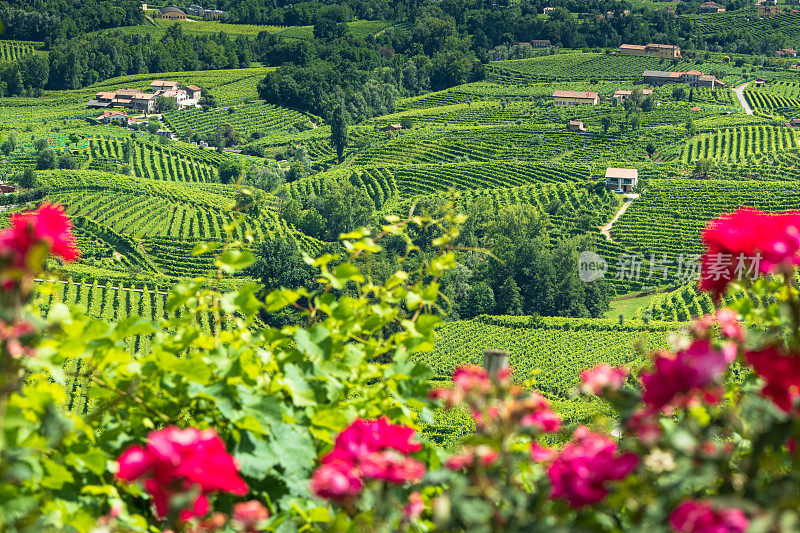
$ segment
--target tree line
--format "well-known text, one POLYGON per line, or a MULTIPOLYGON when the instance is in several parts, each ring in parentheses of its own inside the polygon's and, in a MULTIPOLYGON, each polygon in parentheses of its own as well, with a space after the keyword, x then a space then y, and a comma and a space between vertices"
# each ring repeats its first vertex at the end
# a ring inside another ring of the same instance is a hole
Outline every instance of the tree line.
POLYGON ((210 35, 195 35, 185 34, 179 24, 169 27, 161 38, 138 34, 129 35, 117 30, 82 36, 56 42, 47 55, 34 53, 23 57, 16 61, 0 64, 0 96, 35 95, 43 88, 59 90, 77 89, 117 76, 155 72, 168 72, 240 68, 249 66, 251 62, 251 41, 241 35, 234 38, 222 33, 210 35))

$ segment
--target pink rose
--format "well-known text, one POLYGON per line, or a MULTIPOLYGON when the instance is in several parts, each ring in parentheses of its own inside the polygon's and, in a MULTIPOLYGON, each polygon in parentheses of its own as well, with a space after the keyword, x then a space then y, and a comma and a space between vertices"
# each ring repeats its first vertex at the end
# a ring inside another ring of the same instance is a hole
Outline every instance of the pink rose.
POLYGON ((258 531, 258 524, 269 519, 270 514, 268 509, 260 502, 256 500, 250 500, 252 501, 236 503, 233 507, 231 517, 239 526, 249 533, 258 531))
POLYGON ((800 264, 798 253, 800 249, 800 212, 791 212, 772 214, 746 208, 742 208, 732 213, 727 213, 716 219, 709 222, 702 234, 702 238, 706 246, 706 253, 701 259, 701 289, 713 292, 716 298, 723 293, 730 282, 745 276, 749 267, 758 268, 756 273, 771 273, 783 267, 790 267, 800 264), (737 271, 741 259, 744 259, 744 268, 737 271), (753 260, 758 254, 759 258, 757 266, 753 260))
POLYGON ((420 493, 416 491, 409 495, 409 498, 408 502, 404 508, 404 516, 407 521, 418 520, 424 510, 424 504, 420 493))
POLYGON ((714 508, 708 503, 689 500, 679 505, 670 515, 670 523, 675 533, 744 533, 749 525, 749 521, 743 512, 738 509, 714 508))
POLYGON ((572 507, 579 508, 602 500, 608 495, 607 481, 624 479, 635 467, 638 461, 635 455, 630 453, 618 454, 616 442, 603 435, 591 432, 586 426, 579 426, 573 434, 574 440, 566 444, 547 470, 553 488, 551 498, 565 498, 572 507))
POLYGON ((625 366, 615 368, 605 363, 603 363, 581 373, 581 391, 585 394, 590 394, 599 395, 607 391, 614 391, 618 390, 623 386, 628 375, 628 370, 625 366))
POLYGON ((247 494, 248 487, 238 474, 238 468, 233 457, 228 454, 222 441, 213 429, 201 430, 190 428, 182 430, 176 427, 169 427, 162 430, 149 433, 146 447, 132 445, 118 459, 117 478, 129 482, 144 480, 144 486, 153 498, 157 516, 164 517, 169 513, 170 501, 175 494, 197 488, 200 492, 191 509, 181 510, 181 516, 184 520, 206 514, 208 510, 207 494, 218 491, 241 495, 247 494))
POLYGON ((339 462, 324 464, 317 468, 314 472, 311 479, 310 484, 312 492, 319 497, 336 501, 343 501, 356 495, 361 491, 363 484, 351 465, 339 462))
POLYGON ((657 411, 672 403, 676 396, 682 393, 699 390, 713 382, 726 371, 730 364, 736 357, 736 346, 730 343, 726 344, 722 349, 718 350, 707 340, 695 340, 690 346, 674 355, 662 352, 656 356, 654 371, 643 373, 641 377, 645 389, 642 399, 650 408, 657 411))

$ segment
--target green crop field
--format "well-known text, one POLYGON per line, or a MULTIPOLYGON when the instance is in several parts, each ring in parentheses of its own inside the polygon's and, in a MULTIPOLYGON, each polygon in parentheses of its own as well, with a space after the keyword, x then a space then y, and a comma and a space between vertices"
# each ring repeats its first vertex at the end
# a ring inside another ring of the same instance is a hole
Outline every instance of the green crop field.
MULTIPOLYGON (((43 90, 39 96, 0 97, 0 137, 16 131, 17 144, 7 155, 0 152, 0 178, 13 181, 39 162, 42 138, 57 156, 70 151, 77 170, 36 170, 40 199, 63 204, 74 221, 81 260, 66 267, 61 282, 40 284, 44 311, 58 301, 80 305, 92 316, 112 320, 138 314, 150 318, 164 317, 168 290, 175 282, 205 275, 216 268, 213 255, 192 255, 196 245, 225 239, 225 227, 234 221, 238 186, 220 183, 220 169, 239 162, 246 180, 263 165, 280 178, 257 192, 258 202, 231 235, 253 250, 266 242, 286 242, 311 255, 332 249, 307 221, 327 208, 329 184, 338 179, 362 190, 369 225, 389 214, 406 215, 415 206, 497 214, 511 206, 524 206, 538 212, 552 247, 563 238, 585 244, 611 264, 630 254, 698 254, 702 249, 698 234, 710 218, 745 205, 772 211, 800 209, 800 132, 783 126, 800 104, 800 84, 779 67, 750 55, 702 51, 678 63, 585 49, 518 60, 490 61, 484 78, 435 91, 392 93, 394 112, 350 122, 341 162, 337 158, 331 118, 259 100, 257 84, 278 65, 226 70, 132 74, 69 91, 43 90), (216 100, 216 107, 175 110, 160 116, 160 126, 175 133, 177 140, 85 120, 100 114, 84 105, 96 92, 147 86, 157 78, 198 85, 216 100), (637 108, 610 101, 617 89, 634 89, 643 69, 686 70, 693 68, 722 75, 730 82, 767 78, 766 87, 748 87, 743 94, 756 114, 748 115, 730 89, 687 88, 682 99, 672 86, 654 87, 652 100, 637 108), (624 200, 602 187, 609 166, 639 169, 639 195, 608 229, 624 200), (227 123, 240 134, 241 145, 231 146, 262 157, 212 150, 185 142, 195 133, 210 140, 227 123), (552 92, 558 89, 599 92, 599 106, 553 107, 552 92), (693 177, 696 159, 712 160, 707 178, 693 177), (582 121, 586 131, 566 132, 568 121, 582 121), (290 205, 307 218, 290 218, 285 208, 290 205), (390 133, 380 128, 401 122, 402 130, 390 133)), ((577 404, 571 395, 581 370, 598 362, 644 364, 635 342, 650 348, 664 348, 669 333, 692 318, 722 306, 681 280, 644 279, 607 279, 609 297, 639 297, 613 301, 606 319, 490 316, 446 322, 437 330, 433 351, 418 355, 444 383, 459 364, 479 362, 484 348, 507 348, 517 377, 531 379, 569 421, 584 420, 600 404, 577 404)), ((249 37, 266 30, 289 42, 313 38, 313 26, 277 27, 186 21, 184 31, 199 34, 221 31, 249 37)), ((360 20, 348 24, 353 35, 362 38, 390 32, 394 39, 408 39, 414 25, 360 20)), ((470 424, 469 420, 441 415, 428 431, 443 443, 470 424)), ((45 46, 41 43, 0 42, 0 59, 10 60, 45 46)), ((491 267, 466 254, 457 268, 474 276, 491 267)), ((85 384, 75 383, 73 409, 85 408, 88 396, 85 384)), ((131 353, 147 349, 150 337, 133 337, 124 346, 131 353)), ((688 16, 708 32, 722 31, 709 16, 688 16)), ((14 195, 0 199, 11 213, 25 207, 14 195)), ((168 25, 160 20, 139 29, 161 36, 168 25)), ((210 314, 201 316, 203 332, 221 327, 210 314)), ((249 280, 247 273, 223 280, 234 285, 249 280)))
MULTIPOLYGON (((383 31, 392 26, 391 22, 379 21, 358 20, 347 23, 349 31, 356 37, 362 39, 371 35, 375 35, 383 31)), ((313 26, 294 26, 279 30, 277 33, 282 37, 292 39, 297 39, 308 40, 313 38, 313 26)))
POLYGON ((0 41, 0 61, 13 61, 23 56, 34 52, 35 50, 34 46, 40 43, 36 43, 23 41, 0 41))
POLYGON ((647 192, 631 206, 614 226, 612 233, 615 240, 641 253, 667 253, 674 257, 683 254, 701 253, 700 233, 710 219, 743 206, 753 207, 771 212, 800 209, 800 183, 793 181, 735 181, 666 179, 662 180, 650 180, 647 192))
POLYGON ((214 133, 220 125, 229 124, 238 131, 247 132, 267 132, 271 130, 284 130, 290 127, 306 127, 310 126, 308 117, 298 112, 263 103, 253 103, 221 109, 215 109, 207 111, 195 108, 173 111, 165 114, 164 119, 171 129, 180 136, 186 136, 189 130, 199 133, 214 133))
POLYGON ((711 158, 723 160, 742 160, 754 157, 760 157, 766 154, 773 154, 780 151, 800 149, 800 133, 784 127, 766 126, 751 126, 738 128, 724 129, 694 137, 687 142, 682 155, 682 160, 688 163, 698 158, 711 158))

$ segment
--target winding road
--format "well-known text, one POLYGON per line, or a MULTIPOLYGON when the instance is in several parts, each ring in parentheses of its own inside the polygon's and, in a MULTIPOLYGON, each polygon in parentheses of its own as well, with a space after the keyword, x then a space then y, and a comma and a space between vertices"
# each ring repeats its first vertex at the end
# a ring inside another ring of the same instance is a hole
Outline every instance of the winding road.
POLYGON ((749 84, 749 82, 731 90, 736 94, 736 96, 740 104, 744 110, 747 115, 754 115, 752 110, 746 101, 743 94, 744 90, 749 84))
POLYGON ((626 199, 620 207, 618 211, 612 219, 605 225, 600 228, 600 231, 609 241, 614 242, 611 236, 610 231, 613 225, 624 213, 633 202, 635 199, 639 198, 639 194, 631 193, 624 194, 626 199))

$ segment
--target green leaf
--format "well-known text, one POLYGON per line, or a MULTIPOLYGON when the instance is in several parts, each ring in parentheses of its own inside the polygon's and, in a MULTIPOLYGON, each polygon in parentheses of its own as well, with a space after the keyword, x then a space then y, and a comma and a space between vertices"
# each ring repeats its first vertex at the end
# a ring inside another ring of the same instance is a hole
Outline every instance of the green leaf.
POLYGON ((307 428, 297 425, 292 425, 280 422, 272 427, 273 439, 270 444, 273 453, 277 458, 284 472, 283 479, 289 489, 293 494, 301 496, 308 496, 308 481, 309 475, 316 462, 316 453, 311 436, 307 428))
POLYGON ((47 460, 42 463, 46 474, 42 479, 40 483, 44 488, 55 490, 60 490, 65 484, 73 482, 74 478, 67 468, 51 460, 47 460))
POLYGON ((196 244, 191 253, 192 256, 197 256, 212 252, 220 247, 220 243, 216 242, 203 242, 196 244))
POLYGON ((264 306, 267 312, 276 312, 294 303, 300 298, 301 294, 299 291, 290 289, 279 289, 271 292, 267 295, 264 302, 264 306))
POLYGON ((363 282, 364 280, 363 276, 360 271, 355 265, 348 263, 343 263, 334 268, 334 275, 340 282, 344 283, 350 281, 359 282, 363 282))
POLYGON ((295 403, 298 407, 313 406, 317 404, 316 399, 313 391, 304 377, 300 369, 291 363, 286 365, 283 383, 287 388, 295 403))
POLYGON ((255 257, 250 251, 232 250, 228 250, 216 261, 216 265, 222 269, 226 273, 231 274, 239 270, 241 270, 251 265, 255 262, 255 257))

